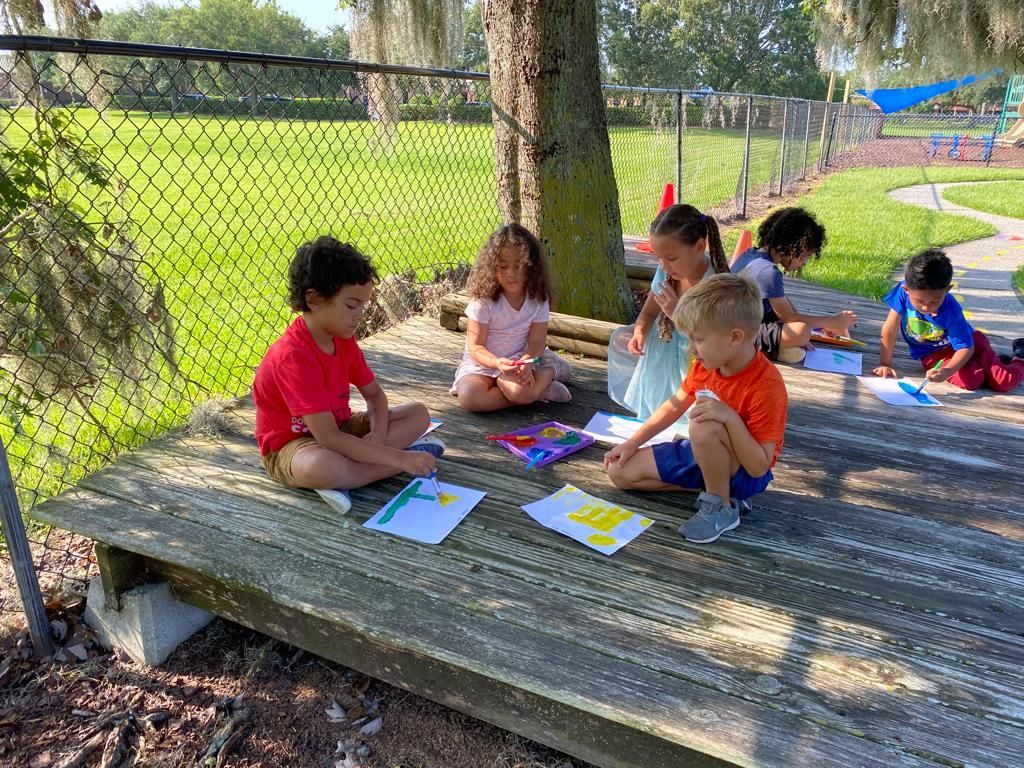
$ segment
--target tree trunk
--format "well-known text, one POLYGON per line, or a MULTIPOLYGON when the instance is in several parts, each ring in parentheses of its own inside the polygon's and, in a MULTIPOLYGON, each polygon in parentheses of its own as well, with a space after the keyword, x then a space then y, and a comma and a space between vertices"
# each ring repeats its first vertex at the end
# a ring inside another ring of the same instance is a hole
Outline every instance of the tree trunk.
POLYGON ((486 0, 484 26, 489 52, 500 211, 506 222, 520 222, 538 236, 547 253, 552 271, 557 308, 561 312, 620 322, 631 320, 633 307, 624 268, 624 254, 617 189, 612 166, 604 102, 600 88, 595 1, 588 0, 486 0))

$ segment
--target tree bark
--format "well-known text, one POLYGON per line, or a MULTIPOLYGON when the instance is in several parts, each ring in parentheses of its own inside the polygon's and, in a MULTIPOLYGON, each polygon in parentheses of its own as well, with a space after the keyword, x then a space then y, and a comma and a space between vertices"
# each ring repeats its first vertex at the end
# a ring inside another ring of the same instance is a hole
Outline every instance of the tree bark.
POLYGON ((561 312, 620 322, 632 319, 632 302, 626 278, 617 189, 612 166, 604 102, 600 88, 596 4, 593 0, 487 0, 484 10, 484 28, 489 50, 499 206, 505 222, 520 222, 539 237, 551 264, 557 308, 561 312))

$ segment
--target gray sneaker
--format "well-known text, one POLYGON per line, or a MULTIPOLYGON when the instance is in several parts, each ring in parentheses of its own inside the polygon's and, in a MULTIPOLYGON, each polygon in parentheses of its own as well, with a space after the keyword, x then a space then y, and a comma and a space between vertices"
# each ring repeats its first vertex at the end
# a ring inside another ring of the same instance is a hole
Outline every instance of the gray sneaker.
POLYGON ((718 496, 703 491, 698 498, 698 512, 679 527, 678 532, 689 541, 696 543, 710 543, 718 539, 722 533, 736 528, 740 523, 738 507, 733 503, 725 505, 718 496))

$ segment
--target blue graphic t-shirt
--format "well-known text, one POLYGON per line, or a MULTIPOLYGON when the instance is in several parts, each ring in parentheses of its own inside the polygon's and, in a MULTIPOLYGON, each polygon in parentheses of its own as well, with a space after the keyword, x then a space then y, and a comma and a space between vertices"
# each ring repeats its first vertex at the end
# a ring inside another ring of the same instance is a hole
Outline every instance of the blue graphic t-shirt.
POLYGON ((763 317, 762 322, 773 322, 776 318, 769 299, 784 297, 784 285, 782 273, 768 253, 752 247, 739 256, 731 267, 733 273, 746 276, 754 280, 761 290, 763 301, 763 317))
POLYGON ((937 313, 933 315, 921 313, 912 306, 905 288, 905 282, 901 281, 884 297, 884 302, 901 316, 900 326, 902 334, 908 345, 911 356, 915 359, 922 359, 935 350, 950 346, 955 350, 970 348, 973 344, 973 329, 965 317, 961 306, 951 294, 947 294, 937 313))

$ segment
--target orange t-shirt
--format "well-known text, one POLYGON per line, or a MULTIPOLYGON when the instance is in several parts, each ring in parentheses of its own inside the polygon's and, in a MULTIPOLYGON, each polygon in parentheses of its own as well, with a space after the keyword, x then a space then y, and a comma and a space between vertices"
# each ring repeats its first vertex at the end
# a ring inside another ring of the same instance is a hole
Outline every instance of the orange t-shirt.
POLYGON ((702 389, 710 390, 724 403, 736 411, 752 436, 759 443, 775 442, 775 451, 772 461, 773 467, 783 446, 788 404, 788 396, 781 374, 762 352, 758 351, 754 359, 740 372, 731 376, 724 376, 716 370, 708 370, 696 359, 683 383, 684 390, 691 395, 702 389))

